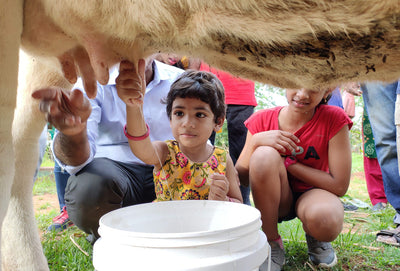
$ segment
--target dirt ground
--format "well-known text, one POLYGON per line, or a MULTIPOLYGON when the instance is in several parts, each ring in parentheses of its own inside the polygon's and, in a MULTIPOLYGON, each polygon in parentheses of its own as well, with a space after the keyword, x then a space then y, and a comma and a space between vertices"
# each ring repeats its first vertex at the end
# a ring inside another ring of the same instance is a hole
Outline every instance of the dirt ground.
POLYGON ((57 195, 55 194, 43 194, 45 195, 41 195, 33 196, 33 203, 35 214, 44 214, 48 213, 54 209, 57 210, 59 209, 59 205, 57 195))

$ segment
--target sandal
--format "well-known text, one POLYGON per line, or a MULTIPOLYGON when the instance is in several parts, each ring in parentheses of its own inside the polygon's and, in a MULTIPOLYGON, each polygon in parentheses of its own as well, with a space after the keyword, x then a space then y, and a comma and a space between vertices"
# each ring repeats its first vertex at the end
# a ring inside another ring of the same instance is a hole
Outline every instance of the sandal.
POLYGON ((391 245, 400 247, 400 227, 395 228, 397 229, 391 230, 383 230, 379 231, 376 235, 376 241, 379 242, 385 243, 391 245))

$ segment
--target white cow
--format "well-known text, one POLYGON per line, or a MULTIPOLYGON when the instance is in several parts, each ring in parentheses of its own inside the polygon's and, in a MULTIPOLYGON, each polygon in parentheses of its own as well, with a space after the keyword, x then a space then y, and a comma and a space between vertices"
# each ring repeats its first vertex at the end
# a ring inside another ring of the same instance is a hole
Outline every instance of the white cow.
POLYGON ((51 85, 69 87, 78 75, 83 76, 87 93, 93 97, 95 93, 95 80, 105 84, 108 79, 108 67, 124 58, 134 62, 155 52, 174 52, 201 58, 212 65, 243 77, 283 87, 323 88, 347 81, 383 80, 390 81, 400 78, 400 6, 398 0, 245 0, 84 0, 0 0, 0 175, 0 193, 1 257, 3 270, 48 270, 47 263, 42 251, 33 214, 32 201, 32 178, 38 155, 37 144, 39 135, 45 123, 30 95, 33 89, 51 85), (22 73, 17 97, 19 48, 29 53, 21 58, 22 73))

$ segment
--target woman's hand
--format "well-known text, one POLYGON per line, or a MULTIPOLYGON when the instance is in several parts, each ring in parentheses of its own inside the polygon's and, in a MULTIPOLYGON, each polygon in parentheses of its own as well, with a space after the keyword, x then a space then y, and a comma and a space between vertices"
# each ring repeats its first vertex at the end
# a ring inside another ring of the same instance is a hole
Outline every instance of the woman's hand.
POLYGON ((225 175, 216 173, 210 176, 211 180, 212 178, 208 199, 211 200, 215 200, 224 201, 226 200, 229 189, 229 182, 225 175))
POLYGON ((295 145, 301 141, 294 135, 292 133, 280 130, 271 130, 269 131, 261 132, 254 135, 252 139, 254 145, 254 149, 260 146, 269 146, 274 148, 281 154, 292 154, 299 150, 299 146, 295 145))
POLYGON ((120 63, 119 75, 116 79, 116 88, 119 96, 124 102, 127 106, 135 106, 143 104, 143 98, 146 90, 145 69, 145 61, 141 58, 138 63, 137 69, 132 62, 125 60, 120 63))

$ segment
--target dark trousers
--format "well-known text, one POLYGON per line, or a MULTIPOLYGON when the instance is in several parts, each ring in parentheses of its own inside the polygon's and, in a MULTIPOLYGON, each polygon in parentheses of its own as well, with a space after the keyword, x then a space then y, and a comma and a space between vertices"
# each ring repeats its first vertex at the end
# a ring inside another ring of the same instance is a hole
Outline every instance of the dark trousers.
MULTIPOLYGON (((235 165, 237 160, 240 155, 245 143, 247 134, 247 129, 243 123, 253 114, 254 110, 254 106, 244 105, 228 105, 226 114, 228 135, 229 149, 229 153, 235 165)), ((244 204, 250 205, 250 201, 249 197, 250 193, 250 187, 247 187, 240 185, 240 188, 243 199, 244 204)))
POLYGON ((65 201, 69 217, 73 223, 86 233, 92 234, 97 238, 99 237, 98 230, 99 224, 99 220, 104 214, 122 207, 138 204, 152 202, 155 198, 153 178, 153 167, 149 166, 123 163, 104 158, 95 158, 92 162, 87 165, 79 172, 68 179, 68 183, 65 192, 65 201))

